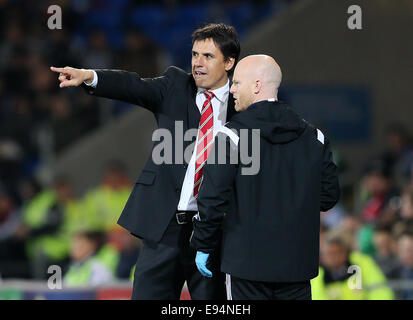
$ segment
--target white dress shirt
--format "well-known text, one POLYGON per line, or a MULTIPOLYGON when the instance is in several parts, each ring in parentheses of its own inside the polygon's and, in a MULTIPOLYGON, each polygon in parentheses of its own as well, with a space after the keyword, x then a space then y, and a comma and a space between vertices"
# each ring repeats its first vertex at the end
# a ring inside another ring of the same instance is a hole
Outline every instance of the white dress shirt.
MULTIPOLYGON (((196 140, 194 151, 188 166, 181 191, 180 200, 178 204, 178 210, 187 211, 198 211, 197 202, 193 195, 195 172, 195 162, 197 141, 196 140)), ((215 97, 211 100, 213 111, 213 130, 214 138, 219 128, 226 123, 227 110, 227 106, 229 94, 229 79, 226 84, 222 87, 211 91, 214 93, 215 97)), ((204 93, 205 89, 198 88, 198 91, 196 97, 196 104, 200 112, 206 99, 204 93)))
MULTIPOLYGON (((180 198, 177 209, 181 211, 198 211, 197 202, 193 195, 195 171, 195 161, 197 140, 196 142, 194 150, 190 161, 188 165, 181 191, 180 198)), ((211 101, 213 110, 213 129, 214 137, 220 127, 226 123, 227 110, 227 106, 229 94, 229 79, 224 86, 214 90, 210 90, 215 94, 211 101)), ((204 94, 205 89, 201 88, 198 88, 196 99, 196 104, 200 113, 206 98, 204 94)), ((83 82, 89 86, 96 87, 98 82, 97 73, 92 69, 94 76, 92 82, 83 82)))

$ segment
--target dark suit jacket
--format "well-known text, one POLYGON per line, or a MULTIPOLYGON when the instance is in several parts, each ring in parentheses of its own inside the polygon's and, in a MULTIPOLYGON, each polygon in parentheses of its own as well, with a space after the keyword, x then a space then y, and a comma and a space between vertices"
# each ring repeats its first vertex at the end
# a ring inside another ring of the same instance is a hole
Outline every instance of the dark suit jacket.
POLYGON ((226 127, 238 130, 248 130, 248 139, 244 140, 242 132, 235 153, 239 157, 246 145, 259 164, 259 171, 254 175, 243 174, 243 169, 251 167, 250 163, 243 163, 238 157, 238 163, 231 162, 231 149, 233 144, 226 134, 218 133, 215 139, 215 146, 222 142, 226 148, 226 163, 222 164, 216 150, 214 163, 206 163, 203 173, 203 182, 200 188, 198 200, 199 219, 194 219, 194 231, 190 242, 195 249, 206 252, 214 252, 220 245, 219 236, 223 222, 222 256, 221 270, 236 277, 254 281, 279 282, 294 282, 310 280, 317 275, 319 262, 319 245, 320 211, 327 211, 337 203, 340 193, 337 168, 333 161, 329 139, 313 126, 304 120, 285 103, 262 101, 252 105, 246 110, 235 115, 226 127), (260 129, 260 134, 254 134, 250 129, 260 129), (253 143, 257 149, 253 154, 253 143))
MULTIPOLYGON (((98 77, 98 83, 95 89, 85 86, 84 87, 89 93, 97 96, 120 100, 141 106, 152 112, 155 116, 158 128, 164 128, 172 132, 172 150, 175 150, 175 121, 182 121, 184 132, 189 129, 197 129, 200 121, 200 113, 195 101, 197 89, 192 75, 174 66, 168 68, 161 77, 141 79, 136 73, 117 70, 96 70, 98 77)), ((155 164, 151 156, 148 160, 140 176, 137 180, 118 222, 122 226, 138 237, 158 243, 176 211, 187 167, 187 163, 175 164, 175 155, 173 151, 172 164, 155 164)), ((227 122, 236 113, 233 98, 230 93, 228 101, 227 122)), ((194 137, 193 141, 183 141, 184 150, 194 141, 194 137)), ((154 148, 163 141, 155 141, 153 147, 154 148)))

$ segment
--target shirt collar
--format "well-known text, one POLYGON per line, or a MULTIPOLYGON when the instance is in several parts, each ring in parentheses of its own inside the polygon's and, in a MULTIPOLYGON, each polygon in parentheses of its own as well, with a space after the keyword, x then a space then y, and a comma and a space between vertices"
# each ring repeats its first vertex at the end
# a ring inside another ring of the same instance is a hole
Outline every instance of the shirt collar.
MULTIPOLYGON (((214 90, 209 90, 213 92, 215 96, 220 102, 224 102, 227 100, 229 91, 229 79, 228 79, 226 84, 223 86, 214 90)), ((197 90, 197 96, 207 90, 206 89, 197 87, 199 88, 197 90)))

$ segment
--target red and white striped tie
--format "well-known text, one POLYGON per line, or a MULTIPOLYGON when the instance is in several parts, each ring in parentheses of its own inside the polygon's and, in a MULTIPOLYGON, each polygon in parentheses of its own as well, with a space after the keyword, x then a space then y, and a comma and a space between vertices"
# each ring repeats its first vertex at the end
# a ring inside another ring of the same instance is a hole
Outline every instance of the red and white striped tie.
POLYGON ((195 171, 194 186, 194 197, 197 198, 198 196, 199 188, 202 181, 203 173, 203 168, 207 160, 208 155, 212 147, 214 141, 213 136, 213 110, 211 101, 215 94, 209 91, 205 91, 206 100, 203 105, 201 112, 201 117, 199 125, 198 138, 197 142, 196 155, 195 171))

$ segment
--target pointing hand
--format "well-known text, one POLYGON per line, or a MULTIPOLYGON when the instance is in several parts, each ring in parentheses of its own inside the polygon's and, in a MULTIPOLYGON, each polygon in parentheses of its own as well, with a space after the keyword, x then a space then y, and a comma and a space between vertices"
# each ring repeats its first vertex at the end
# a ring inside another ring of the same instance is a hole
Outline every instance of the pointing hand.
POLYGON ((88 80, 91 81, 93 80, 93 74, 92 70, 82 69, 78 69, 70 67, 59 68, 51 66, 50 69, 55 72, 60 74, 59 75, 60 87, 63 88, 63 87, 78 86, 82 84, 83 82, 88 80))

